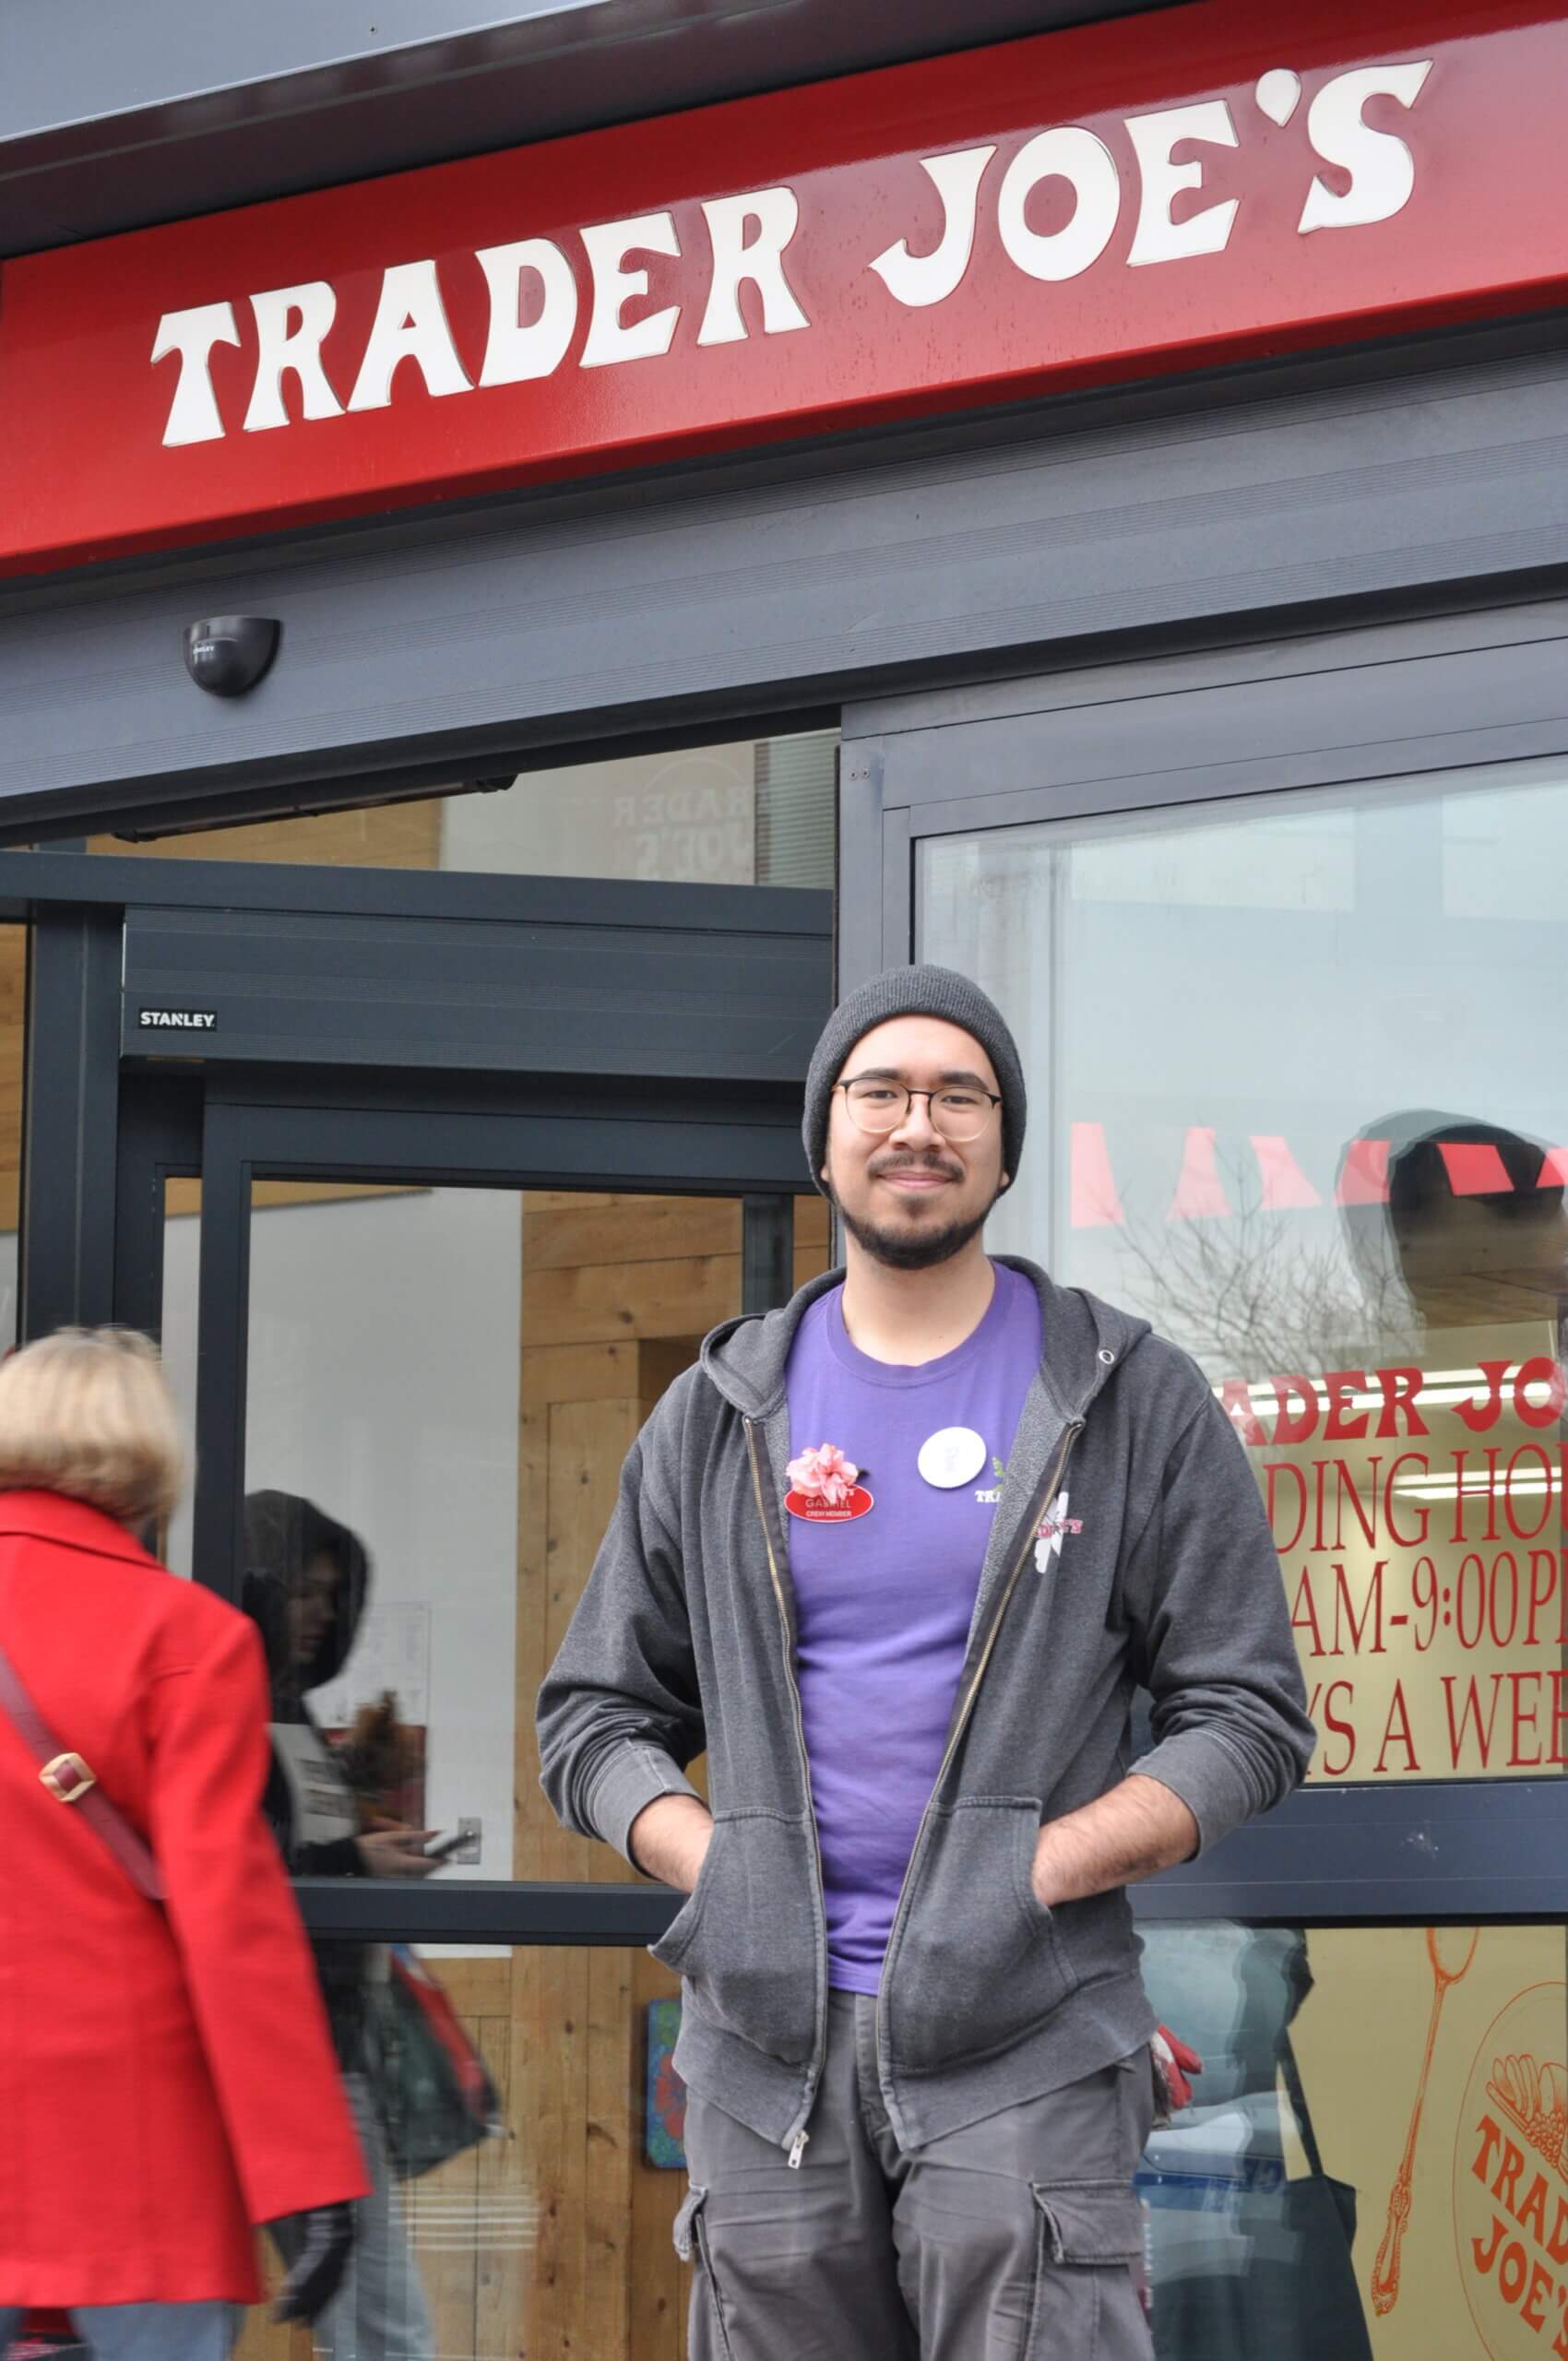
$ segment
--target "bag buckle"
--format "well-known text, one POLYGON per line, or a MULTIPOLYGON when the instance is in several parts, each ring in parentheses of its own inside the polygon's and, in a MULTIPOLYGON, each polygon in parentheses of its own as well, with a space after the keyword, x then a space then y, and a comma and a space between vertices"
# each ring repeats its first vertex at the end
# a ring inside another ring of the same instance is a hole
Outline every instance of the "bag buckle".
POLYGON ((78 1752, 67 1750, 55 1757, 42 1767, 39 1774, 40 1781, 55 1799, 62 1804, 74 1804, 97 1784, 96 1777, 78 1752))

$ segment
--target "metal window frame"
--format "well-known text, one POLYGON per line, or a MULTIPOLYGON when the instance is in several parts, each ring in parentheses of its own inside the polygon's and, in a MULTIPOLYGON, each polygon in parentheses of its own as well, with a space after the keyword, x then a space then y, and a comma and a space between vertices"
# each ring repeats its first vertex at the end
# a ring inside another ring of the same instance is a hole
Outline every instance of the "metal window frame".
MULTIPOLYGON (((353 1106, 336 1104, 336 1074, 257 1083, 249 1076, 217 1083, 207 1091, 201 1157, 203 1188, 198 1320, 199 1378, 193 1557, 206 1583, 237 1598, 241 1571, 253 1183, 261 1179, 401 1180, 479 1188, 565 1187, 669 1190, 742 1200, 742 1308, 764 1310, 791 1291, 792 1203, 800 1150, 794 1105, 741 1104, 730 1116, 697 1098, 672 1102, 669 1093, 589 1116, 571 1091, 505 1111, 457 1109, 414 1085, 376 1084, 353 1106), (759 1148, 772 1167, 773 1192, 757 1189, 759 1148)), ((657 1940, 682 1901, 665 1887, 453 1880, 405 1890, 362 1880, 301 1880, 297 1887, 307 1923, 318 1933, 365 1939, 499 1940, 532 1944, 629 1944, 657 1940)))
MULTIPOLYGON (((873 701, 845 710, 842 736, 838 987, 841 994, 885 967, 918 957, 917 886, 921 847, 944 838, 1038 823, 1179 811, 1275 792, 1399 779, 1568 753, 1568 598, 1555 598, 1249 645, 1139 656, 1130 661, 873 701)), ((1408 1925, 1568 1921, 1568 1779, 1431 1780, 1307 1788, 1208 1854, 1133 1890, 1136 1915, 1149 1922, 1231 1917, 1265 1925, 1408 1925)))

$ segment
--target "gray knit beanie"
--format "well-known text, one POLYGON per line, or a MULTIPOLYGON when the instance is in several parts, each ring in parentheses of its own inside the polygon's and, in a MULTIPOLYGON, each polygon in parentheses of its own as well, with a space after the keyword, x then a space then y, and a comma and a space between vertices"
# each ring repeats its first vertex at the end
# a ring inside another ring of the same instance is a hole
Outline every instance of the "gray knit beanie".
POLYGON ((918 1014, 942 1018, 962 1028, 980 1043, 992 1062, 1002 1095, 1003 1169, 1016 1179, 1023 1146, 1027 1117, 1027 1096, 1023 1072, 1013 1035, 993 1002, 976 984, 952 969, 930 964, 887 969, 850 994, 833 1011, 814 1050, 806 1078, 802 1136, 813 1181, 819 1189, 826 1155, 832 1092, 856 1043, 874 1026, 895 1017, 918 1014))

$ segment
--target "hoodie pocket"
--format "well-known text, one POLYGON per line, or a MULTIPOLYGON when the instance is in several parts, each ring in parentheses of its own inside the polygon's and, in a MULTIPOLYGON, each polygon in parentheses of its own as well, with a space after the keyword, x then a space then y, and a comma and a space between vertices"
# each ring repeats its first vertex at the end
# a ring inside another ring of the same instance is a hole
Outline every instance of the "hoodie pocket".
POLYGON ((814 1837, 807 1822, 764 1810, 719 1813, 696 1887, 660 1941, 652 1947, 653 1957, 683 1976, 686 2004, 697 2014, 791 2066, 807 2062, 815 2047, 817 1954, 814 1837))
POLYGON ((1006 2048, 1057 2007, 1077 1982, 1064 1957, 1052 1914, 1035 1900, 1030 1875, 1042 1809, 1037 1799, 1013 1797, 969 1797, 932 1816, 921 1867, 897 1952, 890 1959, 884 1986, 890 2039, 898 2068, 918 2072, 933 2070, 1006 2048))

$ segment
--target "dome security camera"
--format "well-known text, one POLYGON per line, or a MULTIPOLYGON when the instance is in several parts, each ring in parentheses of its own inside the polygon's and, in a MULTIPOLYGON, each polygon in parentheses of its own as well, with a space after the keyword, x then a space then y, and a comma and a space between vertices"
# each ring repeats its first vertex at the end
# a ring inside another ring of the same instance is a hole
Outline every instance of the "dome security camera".
POLYGON ((272 664, 280 639, 281 624, 277 619, 249 616, 221 616, 196 623, 184 629, 184 666, 196 685, 219 696, 232 697, 247 693, 258 683, 272 664))

